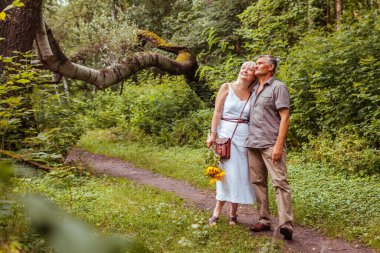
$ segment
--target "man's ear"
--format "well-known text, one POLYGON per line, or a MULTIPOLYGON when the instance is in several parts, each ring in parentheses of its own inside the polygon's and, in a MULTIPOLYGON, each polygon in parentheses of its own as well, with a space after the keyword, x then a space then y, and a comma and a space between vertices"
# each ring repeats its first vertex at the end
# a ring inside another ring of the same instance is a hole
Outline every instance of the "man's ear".
POLYGON ((269 66, 269 70, 273 72, 273 71, 275 67, 275 65, 274 64, 270 64, 269 66))

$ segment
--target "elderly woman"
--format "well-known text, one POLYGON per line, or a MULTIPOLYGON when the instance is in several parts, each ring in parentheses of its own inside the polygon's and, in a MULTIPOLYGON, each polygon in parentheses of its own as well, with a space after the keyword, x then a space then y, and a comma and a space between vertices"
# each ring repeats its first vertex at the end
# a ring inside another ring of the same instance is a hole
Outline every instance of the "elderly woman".
POLYGON ((211 133, 207 140, 207 146, 209 147, 215 143, 216 136, 231 138, 240 116, 241 118, 232 139, 231 151, 231 155, 230 159, 221 159, 219 166, 224 170, 225 175, 222 181, 217 181, 216 188, 216 204, 212 215, 208 222, 210 226, 216 225, 225 202, 230 202, 231 206, 229 216, 229 225, 237 225, 237 210, 239 204, 251 204, 255 203, 255 197, 250 180, 247 155, 247 149, 245 146, 245 142, 248 135, 248 123, 250 107, 250 88, 256 79, 254 67, 255 63, 251 61, 247 61, 242 64, 239 74, 236 80, 222 85, 217 95, 215 103, 215 107, 211 125, 211 133))

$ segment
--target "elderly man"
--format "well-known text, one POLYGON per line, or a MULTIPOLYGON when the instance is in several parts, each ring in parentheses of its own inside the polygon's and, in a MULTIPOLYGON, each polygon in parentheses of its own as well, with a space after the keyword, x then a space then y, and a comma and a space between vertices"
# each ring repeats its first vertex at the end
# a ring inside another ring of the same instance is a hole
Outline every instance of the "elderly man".
POLYGON ((272 55, 263 55, 256 60, 255 73, 259 81, 253 88, 250 116, 249 131, 249 135, 246 142, 248 148, 248 155, 251 181, 255 189, 257 201, 257 206, 260 217, 258 222, 251 226, 251 231, 256 232, 270 230, 270 218, 268 196, 268 187, 267 183, 268 173, 270 174, 275 191, 279 214, 279 226, 280 232, 286 240, 292 240, 293 230, 292 224, 293 218, 291 203, 291 193, 289 184, 287 180, 286 163, 286 141, 289 125, 290 98, 288 90, 284 84, 278 80, 273 78, 277 64, 277 60, 272 55))

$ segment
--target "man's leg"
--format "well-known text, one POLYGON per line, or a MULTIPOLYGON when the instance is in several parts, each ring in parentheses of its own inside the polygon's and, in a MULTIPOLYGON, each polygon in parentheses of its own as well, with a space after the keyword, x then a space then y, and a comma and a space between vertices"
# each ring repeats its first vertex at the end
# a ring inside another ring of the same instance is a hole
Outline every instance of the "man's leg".
POLYGON ((260 149, 256 149, 248 148, 248 158, 250 173, 250 178, 254 188, 256 196, 257 206, 258 211, 260 216, 259 222, 267 226, 270 226, 270 217, 268 197, 268 189, 267 182, 268 172, 265 165, 264 161, 263 161, 260 149))
POLYGON ((273 148, 272 147, 262 150, 263 159, 267 169, 271 176, 273 185, 275 189, 276 199, 278 207, 279 213, 279 225, 280 229, 285 228, 293 230, 292 225, 293 218, 291 200, 291 192, 289 184, 287 179, 286 162, 286 152, 284 151, 282 158, 273 163, 272 158, 272 154, 273 148))

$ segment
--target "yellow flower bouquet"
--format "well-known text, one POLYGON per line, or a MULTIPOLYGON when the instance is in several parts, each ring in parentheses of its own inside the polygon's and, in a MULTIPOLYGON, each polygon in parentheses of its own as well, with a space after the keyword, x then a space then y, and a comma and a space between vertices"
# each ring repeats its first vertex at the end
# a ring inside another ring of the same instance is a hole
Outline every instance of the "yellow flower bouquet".
POLYGON ((225 172, 218 167, 210 166, 208 166, 205 171, 205 175, 210 177, 210 184, 215 183, 218 179, 220 182, 223 178, 225 174, 225 172))
POLYGON ((208 151, 208 155, 206 159, 206 167, 205 172, 204 174, 210 178, 210 184, 215 183, 218 179, 220 182, 223 178, 225 174, 225 172, 221 169, 218 166, 218 165, 220 158, 216 156, 214 152, 210 149, 208 151))

